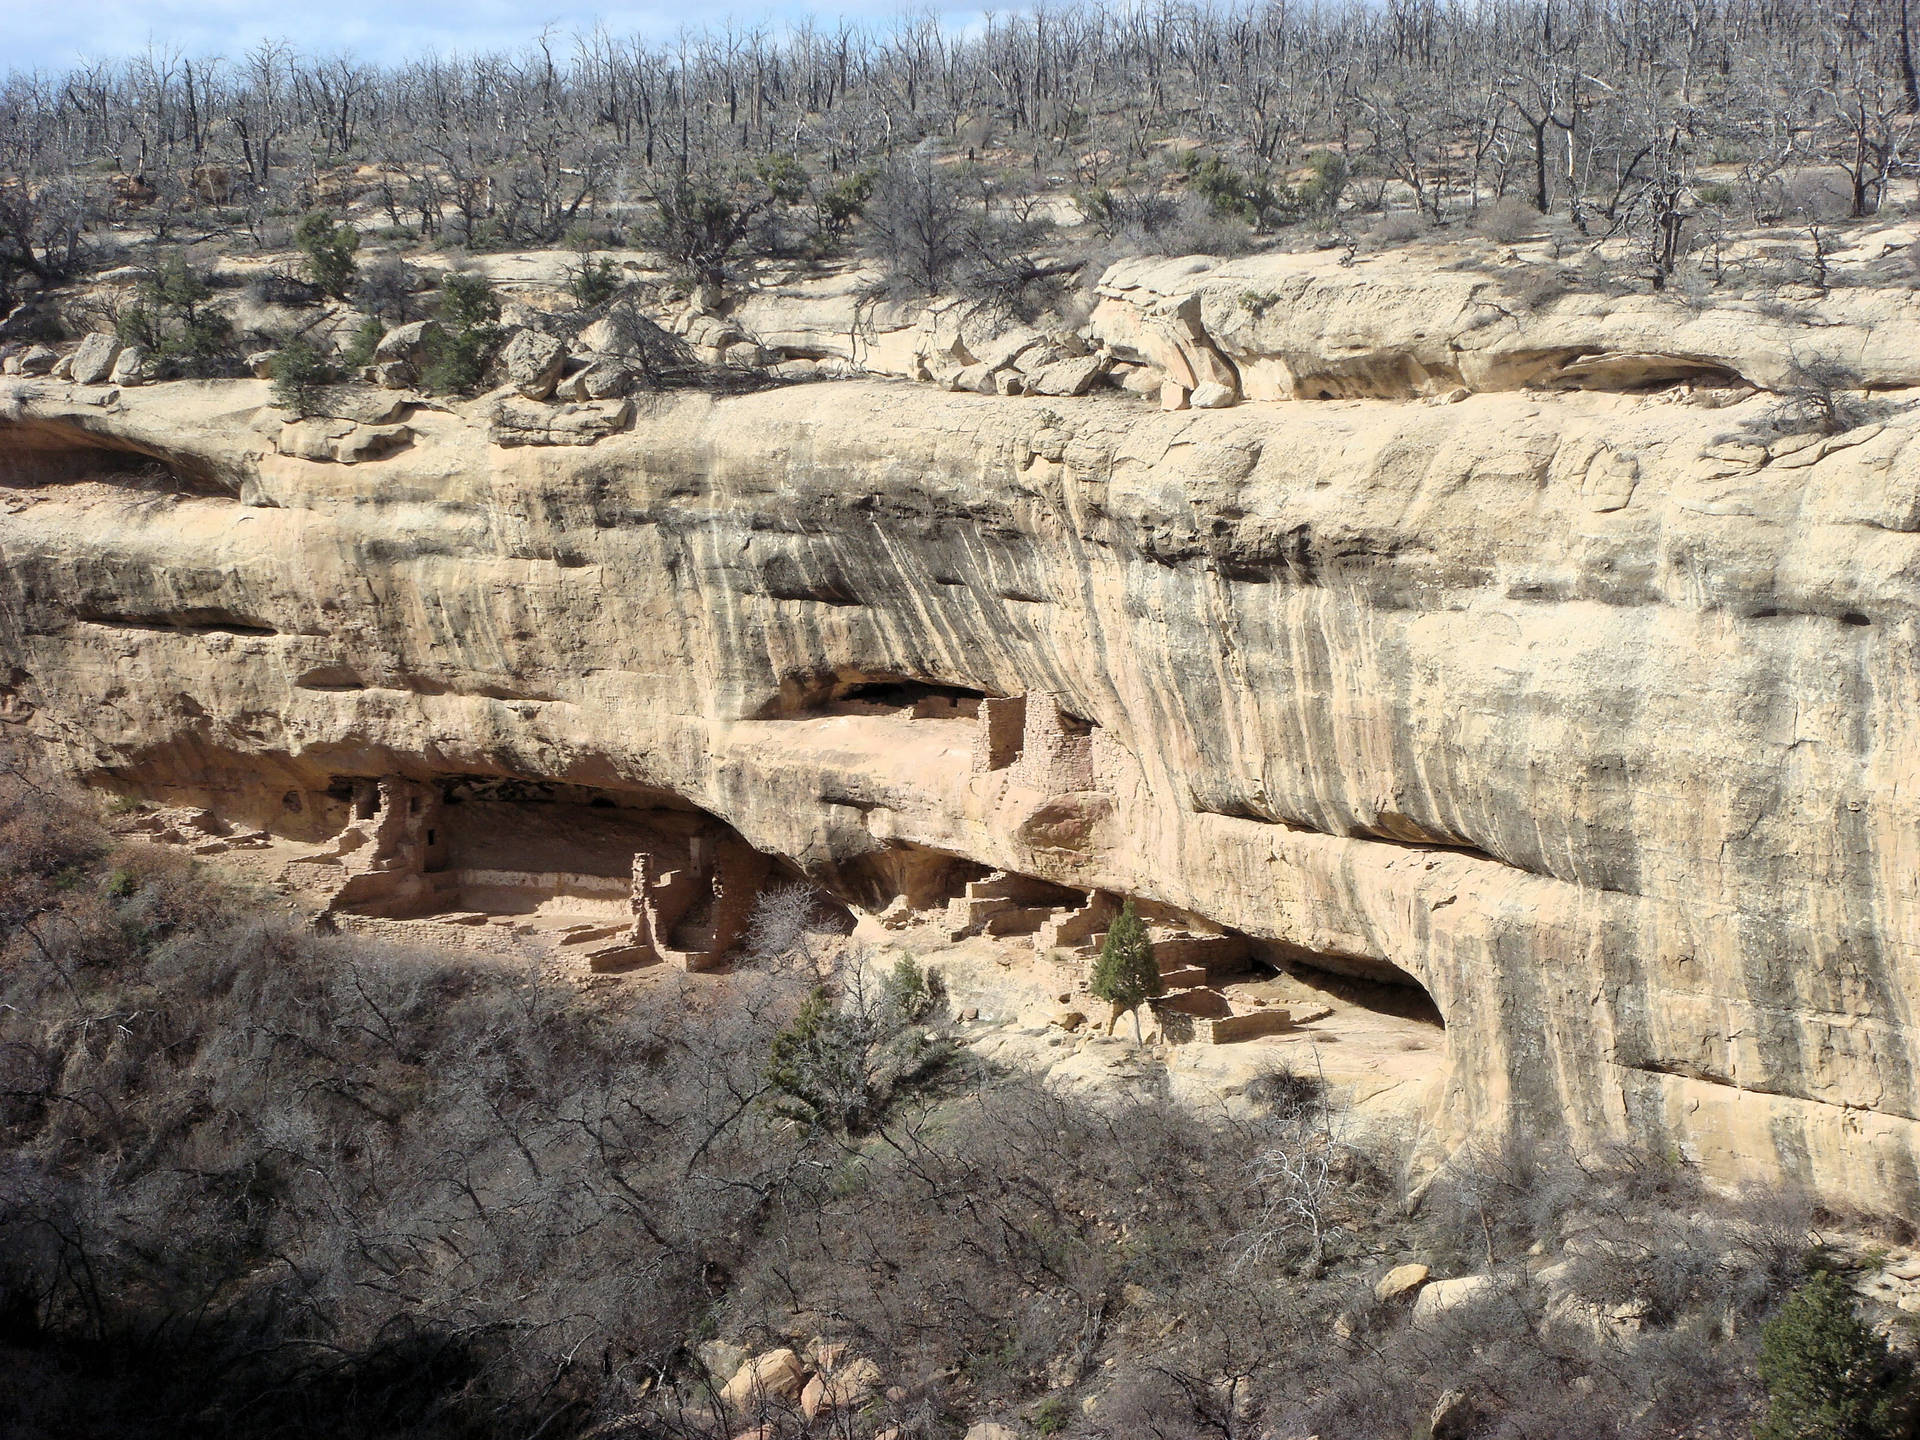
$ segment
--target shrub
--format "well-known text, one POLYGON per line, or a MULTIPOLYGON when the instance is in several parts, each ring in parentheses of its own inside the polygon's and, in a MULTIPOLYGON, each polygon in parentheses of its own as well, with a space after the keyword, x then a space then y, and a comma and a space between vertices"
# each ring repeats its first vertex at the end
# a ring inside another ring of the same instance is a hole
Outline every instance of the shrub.
POLYGON ((926 1018, 934 1008, 938 998, 930 976, 909 956, 903 955, 896 962, 885 981, 885 1001, 904 1023, 916 1023, 926 1018))
POLYGON ((1756 1431, 1756 1440, 1894 1440, 1909 1434, 1914 1398, 1911 1362, 1893 1355, 1886 1341, 1855 1315, 1851 1289, 1842 1277, 1829 1271, 1820 1273, 1795 1292, 1764 1330, 1758 1370, 1768 1395, 1768 1414, 1756 1431))
POLYGON ((1429 228, 1426 218, 1419 211, 1390 211, 1383 215, 1370 232, 1370 238, 1382 245, 1395 245, 1407 243, 1425 235, 1429 228))
POLYGON ((1817 359, 1804 361, 1790 352, 1787 377, 1778 391, 1787 401, 1780 418, 1793 429, 1834 436, 1856 427, 1869 417, 1863 398, 1864 385, 1857 373, 1840 362, 1817 359))
POLYGON ((348 223, 336 224, 330 211, 316 210, 307 214, 296 227, 293 238, 295 246, 303 255, 309 278, 325 294, 344 301, 351 293, 359 271, 355 257, 361 239, 356 228, 348 223))
POLYGON ((232 323, 212 303, 212 289, 205 275, 177 253, 166 257, 140 280, 132 304, 122 309, 116 318, 116 332, 122 343, 141 345, 157 365, 176 374, 215 375, 226 371, 234 360, 232 323))
POLYGON ((866 168, 842 179, 821 194, 816 207, 819 225, 823 232, 834 238, 843 237, 864 211, 873 194, 878 173, 873 168, 866 168))
POLYGON ((584 309, 602 304, 613 296, 620 287, 619 270, 610 257, 596 256, 583 252, 568 266, 567 290, 584 309))
POLYGON ((406 323, 418 317, 415 301, 416 271, 396 256, 383 256, 362 268, 355 291, 355 301, 359 309, 392 325, 406 323))
POLYGON ((274 404, 291 412, 298 418, 305 418, 318 410, 328 386, 336 382, 338 376, 334 366, 322 351, 304 338, 294 338, 281 348, 272 360, 272 391, 274 404))
POLYGON ((659 191, 654 199, 656 213, 649 238, 687 278, 699 284, 723 287, 735 273, 760 204, 731 193, 717 185, 682 174, 659 191))
POLYGON ((479 386, 493 352, 501 340, 499 300, 489 279, 476 272, 451 272, 443 278, 438 308, 439 332, 431 336, 422 378, 427 389, 437 393, 469 393, 479 386))
POLYGON ((755 175, 771 199, 782 205, 798 204, 807 194, 809 177, 805 167, 793 156, 784 154, 762 158, 755 167, 755 175))
POLYGON ((840 998, 827 983, 815 986, 791 1022, 772 1039, 764 1073, 771 1111, 810 1131, 817 1128, 848 1135, 865 1134, 882 1115, 900 1087, 929 1073, 944 1057, 944 1046, 917 1027, 936 1001, 928 979, 908 956, 903 958, 874 986, 857 951, 836 967, 840 998))
POLYGON ((1512 244, 1536 234, 1544 222, 1544 217, 1528 203, 1516 197, 1508 196, 1500 199, 1480 213, 1476 227, 1483 236, 1502 244, 1512 244))
POLYGON ((1191 187, 1206 203, 1211 213, 1217 218, 1236 217, 1251 220, 1244 193, 1246 186, 1246 178, 1219 156, 1203 159, 1190 154, 1187 161, 1187 171, 1191 187))
POLYGON ((264 274, 256 275, 246 281, 244 289, 247 296, 255 305, 296 308, 316 304, 323 296, 323 292, 309 281, 294 272, 291 267, 282 265, 264 274))
POLYGON ((1351 168, 1345 156, 1337 152, 1323 150, 1311 153, 1307 162, 1312 174, 1297 187, 1294 193, 1296 202, 1309 211, 1330 215, 1336 212, 1351 176, 1351 168))

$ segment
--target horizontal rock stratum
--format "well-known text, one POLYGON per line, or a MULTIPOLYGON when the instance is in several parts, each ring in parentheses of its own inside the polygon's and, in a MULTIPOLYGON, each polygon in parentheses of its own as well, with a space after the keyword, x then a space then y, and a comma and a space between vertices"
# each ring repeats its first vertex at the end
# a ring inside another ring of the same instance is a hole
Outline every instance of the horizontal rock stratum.
POLYGON ((1917 1194, 1915 1007, 1920 951, 1920 416, 1896 406, 1841 435, 1777 434, 1764 394, 1715 408, 1679 396, 1507 390, 1437 405, 1368 398, 1163 414, 1122 398, 995 398, 872 381, 637 398, 629 428, 584 447, 499 447, 481 415, 416 408, 407 447, 351 467, 276 453, 264 383, 182 383, 105 395, 38 379, 0 395, 0 641, 7 657, 6 716, 91 781, 197 801, 285 832, 324 834, 322 796, 343 777, 519 777, 698 806, 862 904, 879 908, 947 857, 1175 905, 1315 964, 1416 978, 1447 1021, 1446 1130, 1455 1136, 1517 1124, 1589 1145, 1620 1137, 1673 1146, 1726 1180, 1793 1176, 1850 1201, 1911 1207, 1917 1194), (899 681, 992 697, 1048 695, 1087 744, 1082 769, 980 764, 964 726, 834 710, 848 686, 899 681))

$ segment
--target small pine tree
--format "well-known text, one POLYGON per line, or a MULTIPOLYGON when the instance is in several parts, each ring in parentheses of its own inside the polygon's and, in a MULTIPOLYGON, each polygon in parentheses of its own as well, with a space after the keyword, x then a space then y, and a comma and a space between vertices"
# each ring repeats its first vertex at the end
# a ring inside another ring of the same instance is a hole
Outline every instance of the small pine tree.
POLYGON ((338 377, 325 354, 305 339, 295 338, 287 343, 272 359, 273 404, 292 412, 296 418, 304 418, 316 412, 323 398, 325 390, 338 377))
POLYGON ((1755 1431, 1756 1440, 1895 1440, 1910 1434, 1915 1395, 1911 1363, 1893 1355, 1886 1341, 1855 1315, 1850 1287, 1839 1275, 1822 1271, 1793 1293, 1777 1316, 1764 1327, 1758 1371, 1770 1397, 1767 1418, 1755 1431))
POLYGON ((310 280, 326 294, 338 299, 348 299, 358 274, 358 267, 355 257, 361 239, 356 228, 348 223, 335 224, 333 216, 325 210, 316 210, 305 216, 294 230, 294 243, 305 258, 310 280))
POLYGON ((477 387, 483 377, 489 357, 501 338, 499 300, 485 274, 453 272, 443 278, 437 311, 441 330, 429 338, 427 362, 423 379, 427 388, 436 393, 468 393, 477 387))
POLYGON ((218 374, 232 358, 232 323, 212 304, 213 290, 204 274, 190 265, 182 254, 175 253, 165 257, 140 280, 134 299, 116 318, 116 331, 123 344, 142 346, 152 360, 173 373, 218 374))
POLYGON ((1110 1035, 1122 1012, 1133 1013, 1137 1042, 1142 1039, 1138 1006, 1164 993, 1164 985, 1145 925, 1137 916, 1129 899, 1107 932, 1090 980, 1091 992, 1112 1007, 1106 1029, 1110 1035))

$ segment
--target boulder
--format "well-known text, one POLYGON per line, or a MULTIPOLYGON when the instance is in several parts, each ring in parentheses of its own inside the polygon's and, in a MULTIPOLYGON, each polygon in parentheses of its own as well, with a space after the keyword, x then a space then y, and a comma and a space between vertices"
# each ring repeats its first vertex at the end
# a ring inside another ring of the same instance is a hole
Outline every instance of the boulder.
POLYGON ((0 374, 9 375, 18 375, 22 373, 22 366, 21 357, 17 355, 9 355, 0 360, 0 374))
POLYGON ((275 442, 276 449, 280 455, 313 461, 330 462, 335 461, 334 443, 352 433, 353 422, 324 418, 310 418, 288 422, 281 427, 275 442))
POLYGON ((950 381, 951 388, 957 391, 984 394, 996 394, 996 388, 993 371, 982 363, 961 368, 950 381))
POLYGON ((31 376, 50 375, 59 360, 58 353, 42 344, 30 348, 19 357, 19 370, 22 375, 31 376))
POLYGON ((629 349, 621 335, 620 330, 610 318, 604 317, 581 330, 575 342, 576 348, 586 353, 613 354, 623 354, 629 349))
POLYGON ((111 383, 123 386, 137 386, 146 383, 146 352, 139 345, 129 345, 124 347, 116 358, 110 377, 111 383))
POLYGON ((1025 393, 1026 383, 1025 377, 1017 370, 1009 369, 995 372, 994 379, 996 393, 1003 396, 1017 396, 1025 393))
POLYGON ((630 394, 635 384, 635 373, 623 364, 602 360, 591 365, 581 374, 580 383, 586 398, 593 401, 618 400, 630 394))
POLYGON ((686 317, 684 334, 690 344, 722 352, 731 345, 744 341, 746 337, 739 327, 716 316, 694 312, 686 317))
POLYGON ((415 365, 403 360, 380 361, 365 368, 364 375, 369 383, 388 389, 408 389, 416 383, 418 377, 415 365))
POLYGON ((1069 1009, 1056 1013, 1049 1022, 1053 1026, 1072 1032, 1079 1030, 1087 1024, 1088 1017, 1081 1011, 1069 1009))
POLYGON ((857 1408, 876 1392, 881 1375, 879 1365, 869 1358, 859 1357, 816 1375, 801 1394, 801 1408, 809 1420, 822 1411, 857 1408))
POLYGON ((558 338, 524 327, 512 336, 501 351, 500 362, 509 383, 520 395, 533 400, 544 400, 552 396, 565 370, 568 354, 565 346, 558 338))
POLYGON ((61 356, 51 371, 53 378, 70 380, 72 378, 73 356, 61 356))
POLYGON ((247 356, 245 363, 250 374, 257 379, 271 379, 273 375, 273 368, 278 352, 271 350, 263 350, 247 356))
POLYGON ((1031 330, 1014 329, 969 347, 975 362, 985 366, 992 371, 1015 365, 1021 356, 1043 341, 1041 337, 1031 330))
POLYGON ((111 334, 96 332, 85 337, 73 357, 72 378, 80 384, 96 384, 105 382, 109 379, 122 348, 117 338, 111 334))
POLYGON ((602 360, 586 366, 564 378, 555 389, 557 399, 570 402, 617 399, 630 393, 634 384, 634 375, 626 366, 610 360, 602 360))
POLYGON ((1019 1440, 1018 1433, 1010 1427, 994 1422, 980 1422, 971 1426, 965 1433, 964 1440, 1019 1440))
POLYGON ((315 417, 287 423, 281 427, 274 445, 279 454, 316 462, 352 464, 381 458, 409 445, 412 439, 411 427, 403 425, 372 426, 332 417, 315 417))
POLYGON ((544 406, 511 395, 497 403, 490 417, 489 440, 500 446, 543 445, 588 445, 626 428, 632 416, 632 402, 624 399, 544 406))
POLYGON ((1123 391, 1144 398, 1158 398, 1163 384, 1162 376, 1150 366, 1129 364, 1114 366, 1110 372, 1110 377, 1123 391))
POLYGON ((1031 376, 1051 366, 1071 357, 1057 345, 1047 341, 1039 340, 1020 351, 1013 362, 1014 366, 1025 375, 1031 376))
POLYGON ((352 385, 343 385, 329 388, 321 402, 321 413, 328 417, 347 420, 366 425, 388 425, 400 419, 408 408, 410 401, 389 391, 352 385))
POLYGON ((1392 1268, 1375 1284, 1374 1293, 1377 1300, 1388 1303, 1408 1297, 1426 1283, 1430 1275, 1429 1267, 1421 1264, 1409 1263, 1392 1268))
POLYGON ((697 1343, 693 1348, 695 1356, 710 1376, 723 1383, 734 1375, 751 1357, 751 1352, 745 1347, 728 1341, 716 1339, 697 1343))
POLYGON ((1448 1312, 1483 1301, 1491 1296, 1499 1283, 1494 1275, 1482 1274, 1429 1282, 1419 1292, 1412 1311, 1412 1322, 1416 1325, 1430 1323, 1448 1312))
POLYGON ((1187 387, 1172 379, 1162 381, 1159 391, 1160 404, 1163 411, 1182 411, 1190 408, 1190 392, 1187 387))
POLYGON ((807 1383, 800 1394, 799 1403, 803 1416, 810 1420, 817 1416, 824 1407, 826 1384, 824 1377, 816 1373, 807 1383))
POLYGON ((1225 408, 1233 405, 1237 398, 1234 390, 1226 384, 1214 381, 1204 381, 1194 387, 1189 400, 1193 407, 1202 409, 1225 408))
POLYGON ((753 1357, 740 1367, 722 1390, 720 1397, 723 1403, 732 1408, 744 1408, 764 1397, 790 1399, 799 1395, 805 1386, 807 1375, 798 1356, 791 1348, 781 1348, 753 1357))
POLYGON ((1100 356, 1083 356, 1058 361, 1026 376, 1027 393, 1063 397, 1085 395, 1104 372, 1106 363, 1100 356))
POLYGON ((442 331, 437 321, 423 320, 400 325, 387 332, 375 348, 374 357, 375 362, 403 361, 418 368, 424 362, 428 348, 442 331))

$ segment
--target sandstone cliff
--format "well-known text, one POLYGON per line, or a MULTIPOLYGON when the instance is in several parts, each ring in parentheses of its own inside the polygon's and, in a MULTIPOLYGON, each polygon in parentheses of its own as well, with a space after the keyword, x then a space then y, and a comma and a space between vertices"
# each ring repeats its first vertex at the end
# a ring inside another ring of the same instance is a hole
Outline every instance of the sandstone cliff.
MULTIPOLYGON (((1277 956, 1418 982, 1447 1022, 1449 1132, 1520 1122, 1590 1143, 1619 1135, 1668 1141, 1726 1178, 1785 1172, 1852 1199, 1907 1206, 1920 1198, 1920 1044, 1920 416, 1895 397, 1841 434, 1784 433, 1753 354, 1697 336, 1665 346, 1727 389, 1638 395, 1518 388, 1589 357, 1654 349, 1620 319, 1620 335, 1527 343, 1553 356, 1507 384, 1495 362, 1410 355, 1434 383, 1395 388, 1361 365, 1331 402, 1165 413, 1125 398, 990 397, 873 381, 636 398, 628 427, 584 446, 500 445, 479 409, 412 408, 402 446, 350 466, 283 452, 263 382, 184 383, 122 391, 17 380, 0 411, 0 644, 6 656, 5 717, 88 778, 318 840, 340 828, 350 779, 549 781, 623 804, 700 808, 866 907, 941 901, 963 862, 1161 902, 1251 937, 1277 956), (955 707, 1026 696, 1052 720, 997 757, 977 721, 860 706, 862 687, 905 687, 955 707), (1482 391, 1450 404, 1406 403, 1439 380, 1482 391)), ((1200 332, 1234 370, 1312 400, 1305 341, 1224 323, 1199 299, 1200 332)), ((1850 357, 1912 380, 1876 339, 1850 357)), ((1156 359, 1109 311, 1093 330, 1156 359)))

